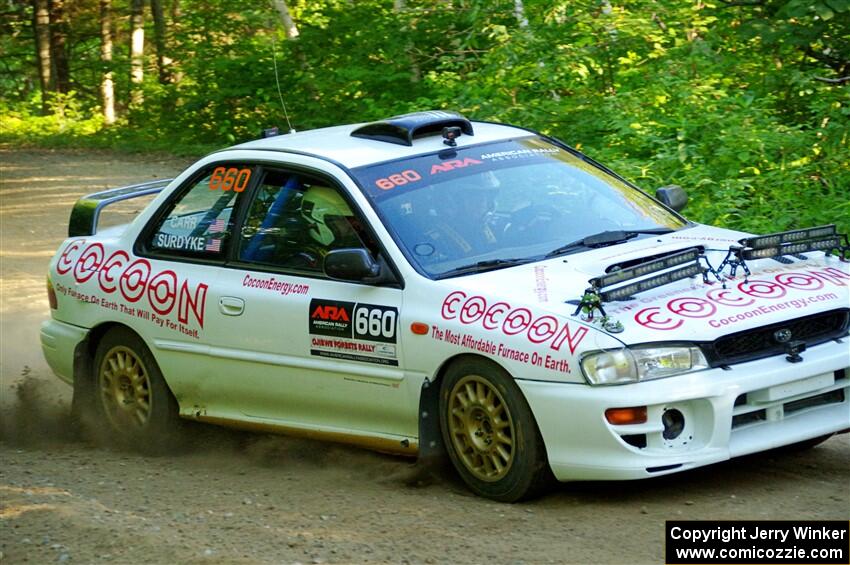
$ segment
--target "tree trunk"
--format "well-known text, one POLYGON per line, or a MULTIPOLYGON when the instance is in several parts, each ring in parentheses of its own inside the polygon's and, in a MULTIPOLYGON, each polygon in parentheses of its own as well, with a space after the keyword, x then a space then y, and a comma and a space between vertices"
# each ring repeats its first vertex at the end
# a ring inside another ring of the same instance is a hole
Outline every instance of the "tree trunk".
POLYGON ((140 107, 143 103, 143 99, 142 84, 144 76, 144 0, 131 0, 131 16, 130 16, 131 28, 130 62, 131 68, 130 78, 131 84, 131 106, 136 107, 140 107))
MULTIPOLYGON (((405 30, 407 33, 407 38, 405 42, 405 51, 408 59, 410 71, 410 81, 413 83, 418 83, 421 79, 421 70, 415 56, 413 43, 410 38, 410 31, 405 25, 405 30)), ((394 12, 400 15, 404 13, 407 9, 406 0, 394 0, 393 5, 394 12)))
POLYGON ((297 26, 292 18, 287 5, 286 0, 273 0, 274 7, 278 12, 282 21, 287 39, 293 39, 299 37, 299 32, 297 26))
MULTIPOLYGON (((292 41, 299 37, 299 31, 289 11, 286 0, 271 0, 280 17, 281 22, 283 25, 287 40, 292 41)), ((309 80, 310 74, 310 67, 303 52, 299 47, 295 42, 291 48, 291 51, 308 80, 305 81, 305 88, 313 100, 318 100, 319 96, 318 92, 313 85, 312 80, 309 80)))
POLYGON ((57 92, 66 93, 70 91, 70 75, 66 44, 68 29, 68 20, 64 0, 50 0, 50 48, 53 65, 54 87, 57 92))
POLYGON ((51 72, 52 62, 50 46, 50 22, 48 4, 48 0, 33 0, 35 37, 36 39, 36 53, 38 65, 41 92, 42 106, 42 113, 47 115, 48 109, 48 105, 49 93, 52 89, 51 78, 51 72))
POLYGON ((103 64, 103 72, 101 80, 102 109, 105 125, 112 125, 115 121, 115 106, 113 76, 112 67, 112 41, 111 22, 112 0, 100 0, 101 47, 101 60, 103 64))
POLYGON ((520 28, 527 28, 529 24, 528 20, 525 14, 525 10, 523 0, 514 0, 514 16, 517 21, 520 28))
MULTIPOLYGON (((170 22, 166 29, 168 30, 167 41, 173 54, 179 47, 175 47, 175 33, 179 32, 182 15, 180 0, 172 0, 170 7, 170 22)), ((183 80, 183 73, 180 68, 179 61, 172 58, 169 65, 170 69, 171 81, 177 85, 183 80)))
POLYGON ((158 75, 158 79, 161 84, 166 84, 171 82, 170 70, 169 68, 171 61, 166 54, 166 43, 167 27, 164 16, 161 0, 150 0, 151 11, 154 24, 154 40, 156 51, 158 75))

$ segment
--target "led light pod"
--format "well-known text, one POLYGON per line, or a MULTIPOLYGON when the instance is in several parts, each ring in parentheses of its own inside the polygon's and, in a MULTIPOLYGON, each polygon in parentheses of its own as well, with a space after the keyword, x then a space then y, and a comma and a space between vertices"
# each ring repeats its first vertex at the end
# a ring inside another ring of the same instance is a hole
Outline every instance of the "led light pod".
POLYGON ((833 236, 809 241, 805 241, 758 248, 756 249, 749 248, 742 251, 740 256, 745 260, 749 260, 769 258, 787 255, 793 255, 813 251, 820 251, 841 248, 841 239, 837 236, 833 236))
POLYGON ((606 302, 628 299, 635 294, 665 285, 683 279, 701 275, 705 272, 705 268, 697 263, 695 263, 686 267, 674 270, 639 281, 616 288, 599 292, 600 298, 606 302))
POLYGON ((777 246, 786 243, 797 242, 803 240, 819 238, 836 234, 836 226, 833 224, 816 227, 789 231, 746 238, 739 240, 739 243, 745 247, 752 249, 759 249, 777 246))
POLYGON ((627 268, 623 269, 598 277, 593 278, 589 281, 592 286, 596 288, 601 288, 609 286, 680 265, 697 260, 701 253, 700 249, 693 248, 660 259, 649 261, 627 268))

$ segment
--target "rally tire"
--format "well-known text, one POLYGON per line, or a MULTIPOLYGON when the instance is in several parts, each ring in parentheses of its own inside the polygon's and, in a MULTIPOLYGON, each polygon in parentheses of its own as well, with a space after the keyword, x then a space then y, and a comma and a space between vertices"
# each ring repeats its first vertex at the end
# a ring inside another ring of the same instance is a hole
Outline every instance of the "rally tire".
POLYGON ((516 502, 538 496, 550 482, 552 475, 547 461, 545 448, 537 426, 527 402, 511 376, 500 367, 486 360, 475 358, 465 358, 452 363, 443 377, 440 392, 440 417, 441 429, 446 448, 453 465, 467 486, 477 495, 503 502, 516 502))
POLYGON ((171 451, 180 446, 182 436, 178 405, 166 383, 152 354, 142 339, 128 328, 118 327, 108 331, 98 343, 92 366, 91 379, 81 391, 81 406, 89 413, 85 418, 86 427, 96 439, 108 445, 132 449, 150 454, 159 454, 171 451))

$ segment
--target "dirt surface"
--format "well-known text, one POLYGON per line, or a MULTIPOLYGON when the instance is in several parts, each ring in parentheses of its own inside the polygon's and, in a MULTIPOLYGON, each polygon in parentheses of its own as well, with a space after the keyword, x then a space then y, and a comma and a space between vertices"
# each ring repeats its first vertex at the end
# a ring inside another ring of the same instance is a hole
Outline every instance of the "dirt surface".
POLYGON ((78 196, 92 191, 176 174, 187 163, 167 158, 88 152, 23 151, 0 147, 3 180, 0 189, 0 446, 0 557, 3 563, 99 562, 142 563, 372 562, 413 563, 663 563, 665 519, 850 519, 850 435, 838 436, 807 452, 792 454, 771 452, 664 478, 638 482, 566 484, 530 504, 504 505, 473 497, 451 476, 436 479, 420 475, 408 460, 338 446, 203 427, 195 431, 196 445, 190 453, 174 457, 148 457, 103 449, 77 438, 68 420, 70 388, 51 375, 40 353, 38 323, 49 315, 44 288, 47 262, 64 237, 71 204, 78 196))

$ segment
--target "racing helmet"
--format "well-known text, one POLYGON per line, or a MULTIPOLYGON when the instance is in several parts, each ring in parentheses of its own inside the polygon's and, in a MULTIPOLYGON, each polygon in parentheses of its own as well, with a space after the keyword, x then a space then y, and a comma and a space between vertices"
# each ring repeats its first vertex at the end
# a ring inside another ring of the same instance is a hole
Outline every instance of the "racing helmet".
POLYGON ((328 186, 311 186, 305 193, 301 202, 301 213, 310 226, 309 234, 319 245, 328 246, 334 242, 336 235, 330 225, 335 221, 344 220, 349 221, 353 214, 350 208, 338 192, 328 186))

